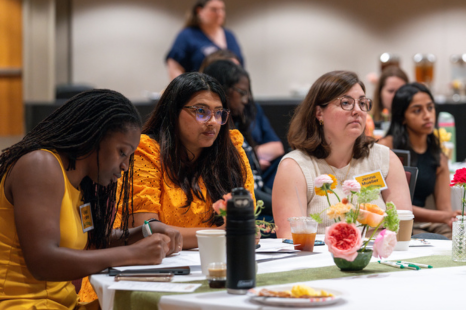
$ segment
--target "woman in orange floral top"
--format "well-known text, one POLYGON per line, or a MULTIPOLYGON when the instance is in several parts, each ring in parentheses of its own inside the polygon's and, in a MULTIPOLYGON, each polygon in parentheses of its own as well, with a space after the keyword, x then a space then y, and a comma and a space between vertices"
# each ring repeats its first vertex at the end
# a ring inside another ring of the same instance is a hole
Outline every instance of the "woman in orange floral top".
POLYGON ((215 216, 212 205, 216 201, 236 187, 244 187, 250 191, 253 197, 253 179, 247 158, 242 148, 243 136, 237 131, 228 129, 229 114, 226 97, 222 88, 215 79, 200 73, 188 73, 180 76, 170 83, 143 129, 140 143, 135 153, 133 193, 134 226, 149 219, 154 218, 178 229, 183 237, 183 249, 197 247, 196 231, 208 227, 223 227, 223 219, 215 216))
MULTIPOLYGON (((254 201, 254 181, 248 160, 242 147, 243 138, 239 131, 228 129, 229 114, 225 93, 217 81, 210 76, 200 73, 186 73, 175 78, 169 85, 143 128, 140 143, 134 155, 133 196, 133 211, 134 227, 142 225, 145 220, 156 219, 179 230, 183 238, 183 250, 197 247, 196 231, 201 229, 224 228, 223 218, 215 216, 212 205, 235 187, 244 187, 250 192, 254 201)), ((90 301, 97 298, 86 277, 80 292, 81 301, 90 301)), ((114 227, 120 227, 121 210, 118 209, 114 227)))

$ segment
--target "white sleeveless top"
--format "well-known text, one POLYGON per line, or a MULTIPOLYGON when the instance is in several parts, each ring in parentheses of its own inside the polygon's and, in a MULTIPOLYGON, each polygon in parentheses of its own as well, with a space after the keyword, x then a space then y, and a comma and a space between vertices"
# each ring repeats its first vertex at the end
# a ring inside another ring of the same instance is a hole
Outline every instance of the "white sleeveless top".
MULTIPOLYGON (((282 160, 289 158, 294 159, 301 169, 307 184, 307 214, 318 213, 329 207, 326 196, 320 196, 315 194, 314 185, 314 179, 318 176, 324 174, 333 174, 337 179, 337 186, 334 190, 341 199, 347 196, 343 194, 341 181, 352 179, 357 175, 376 170, 381 170, 385 179, 389 170, 389 148, 379 144, 374 144, 370 150, 370 154, 367 158, 361 159, 352 159, 349 165, 339 169, 332 167, 331 169, 324 159, 319 159, 308 155, 299 150, 295 150, 285 155, 282 160)), ((335 221, 328 218, 325 211, 321 215, 323 222, 319 224, 317 233, 321 234, 325 233, 325 227, 332 225, 335 221)), ((378 199, 372 202, 385 210, 386 206, 381 194, 378 199)), ((329 196, 331 204, 338 203, 338 200, 332 192, 329 196)), ((354 201, 357 201, 355 196, 354 201)))

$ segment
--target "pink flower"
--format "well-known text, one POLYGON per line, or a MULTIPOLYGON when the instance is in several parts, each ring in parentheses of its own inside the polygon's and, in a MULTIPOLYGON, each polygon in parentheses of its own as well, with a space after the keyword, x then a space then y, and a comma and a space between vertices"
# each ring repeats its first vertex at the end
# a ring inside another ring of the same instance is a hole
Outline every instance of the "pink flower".
POLYGON ((373 257, 380 258, 388 258, 391 254, 393 251, 395 247, 397 242, 396 237, 396 233, 386 229, 385 229, 381 231, 377 237, 374 242, 373 251, 373 257))
POLYGON ((314 182, 314 186, 318 188, 320 188, 324 185, 322 184, 332 184, 333 182, 332 178, 329 175, 325 174, 323 175, 321 175, 315 178, 314 182))
POLYGON ((325 242, 328 247, 329 251, 336 257, 344 259, 348 261, 354 261, 358 254, 357 251, 361 246, 362 242, 361 237, 361 233, 354 224, 349 224, 345 222, 338 222, 326 228, 325 238, 325 242))
POLYGON ((352 194, 352 192, 356 193, 360 191, 361 187, 360 183, 355 180, 345 180, 343 183, 342 187, 343 193, 347 196, 352 194))
POLYGON ((213 207, 214 211, 219 215, 221 215, 221 211, 219 210, 223 210, 226 211, 227 207, 227 201, 232 198, 231 193, 227 193, 229 194, 223 195, 223 200, 221 200, 221 199, 215 202, 212 207, 213 207))

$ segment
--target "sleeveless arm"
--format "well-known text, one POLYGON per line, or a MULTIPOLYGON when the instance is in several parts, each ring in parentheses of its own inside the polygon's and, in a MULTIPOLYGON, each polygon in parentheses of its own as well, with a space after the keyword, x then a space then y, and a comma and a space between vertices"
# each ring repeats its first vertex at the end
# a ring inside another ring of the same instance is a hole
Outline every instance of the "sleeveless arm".
POLYGON ((7 180, 13 199, 15 222, 22 253, 29 271, 36 279, 46 281, 67 281, 83 277, 100 271, 111 266, 142 264, 159 264, 168 250, 169 237, 163 235, 155 234, 138 242, 131 246, 99 250, 76 250, 60 246, 60 213, 64 192, 64 178, 60 165, 55 157, 50 153, 43 151, 35 151, 21 157, 13 168, 7 180))
POLYGON ((307 212, 307 183, 302 171, 298 164, 294 159, 286 158, 279 164, 272 192, 272 206, 274 218, 277 228, 277 238, 291 238, 291 232, 289 223, 287 219, 290 217, 295 217, 306 216, 307 212))
POLYGON ((405 210, 412 210, 412 206, 410 197, 409 188, 407 181, 405 172, 401 163, 398 157, 390 150, 389 153, 389 169, 388 174, 386 178, 387 188, 386 190, 382 191, 382 196, 385 202, 385 203, 392 201, 398 209, 405 210))

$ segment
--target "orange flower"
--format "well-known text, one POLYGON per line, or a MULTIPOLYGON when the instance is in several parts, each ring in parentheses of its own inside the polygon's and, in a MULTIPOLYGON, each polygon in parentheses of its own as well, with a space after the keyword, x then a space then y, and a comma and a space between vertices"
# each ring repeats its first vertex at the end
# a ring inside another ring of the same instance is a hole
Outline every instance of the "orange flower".
MULTIPOLYGON (((326 192, 329 193, 333 193, 329 190, 325 191, 319 187, 315 187, 315 193, 320 196, 326 196, 326 192)), ((336 177, 331 174, 328 174, 332 180, 333 181, 330 187, 332 190, 336 188, 337 184, 337 180, 336 177)))
POLYGON ((331 219, 338 219, 336 218, 344 219, 347 213, 352 209, 353 209, 353 205, 341 202, 331 206, 327 211, 327 216, 331 219))
POLYGON ((359 222, 364 225, 366 224, 370 226, 371 227, 376 227, 383 221, 385 214, 385 212, 375 204, 365 203, 367 204, 362 204, 361 203, 359 212, 358 221, 359 222))

